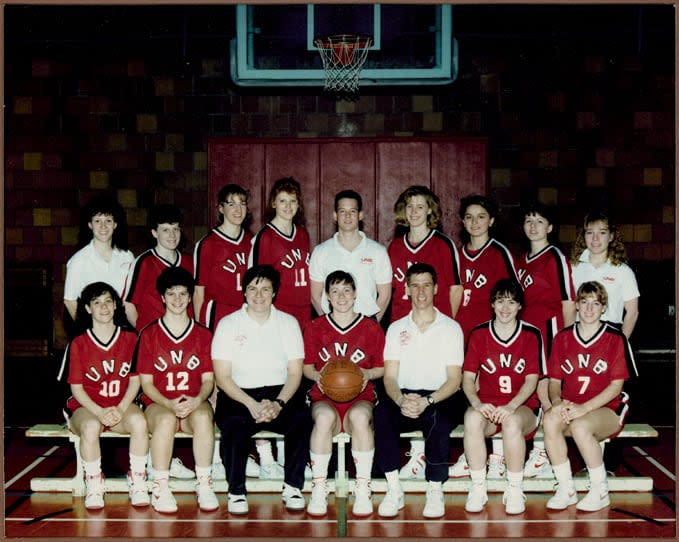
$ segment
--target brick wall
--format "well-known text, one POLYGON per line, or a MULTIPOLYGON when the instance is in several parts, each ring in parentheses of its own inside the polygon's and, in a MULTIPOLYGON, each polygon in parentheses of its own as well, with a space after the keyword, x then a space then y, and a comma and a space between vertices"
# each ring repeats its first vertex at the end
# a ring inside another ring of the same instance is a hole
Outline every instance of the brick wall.
POLYGON ((657 261, 674 259, 675 210, 674 205, 674 61, 670 51, 660 56, 653 50, 636 54, 614 48, 606 51, 569 50, 550 38, 527 50, 525 44, 491 49, 474 39, 460 38, 460 76, 451 87, 408 91, 364 89, 357 103, 329 101, 314 89, 278 95, 232 87, 224 57, 206 53, 186 61, 152 53, 120 53, 102 46, 89 54, 78 48, 56 52, 7 47, 6 56, 6 251, 6 263, 47 262, 52 267, 56 345, 64 345, 61 305, 65 264, 76 249, 79 207, 96 192, 113 191, 127 211, 131 248, 136 255, 147 247, 146 218, 152 204, 177 203, 186 213, 187 251, 207 229, 207 139, 212 136, 264 137, 456 135, 488 136, 491 192, 501 204, 505 240, 519 250, 518 205, 529 196, 557 206, 561 223, 560 240, 567 250, 586 208, 602 202, 616 213, 632 260, 657 261))

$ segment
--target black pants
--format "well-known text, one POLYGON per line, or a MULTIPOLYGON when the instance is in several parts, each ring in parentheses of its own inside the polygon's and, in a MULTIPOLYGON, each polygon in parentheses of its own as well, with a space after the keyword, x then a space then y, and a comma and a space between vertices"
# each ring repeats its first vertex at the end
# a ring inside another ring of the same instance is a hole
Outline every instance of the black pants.
MULTIPOLYGON (((409 431, 422 430, 425 442, 425 455, 427 459, 425 473, 426 480, 443 482, 448 479, 448 467, 450 451, 450 433, 452 425, 450 419, 450 399, 427 407, 416 420, 402 415, 398 406, 394 401, 387 397, 377 404, 374 410, 374 415, 376 450, 375 455, 378 468, 384 473, 400 469, 401 464, 400 455, 400 433, 409 431)), ((431 390, 401 390, 405 393, 412 392, 425 396, 432 392, 431 390)))
MULTIPOLYGON (((309 408, 304 403, 300 393, 296 394, 285 406, 277 418, 267 423, 256 423, 248 410, 244 405, 229 398, 223 391, 219 390, 215 420, 221 432, 220 455, 225 468, 230 493, 236 495, 245 495, 246 465, 253 434, 265 430, 284 434, 285 464, 285 484, 301 489, 304 483, 304 471, 309 458, 309 446, 312 422, 309 408)), ((243 390, 256 400, 268 399, 274 400, 283 386, 271 386, 259 388, 243 390)))

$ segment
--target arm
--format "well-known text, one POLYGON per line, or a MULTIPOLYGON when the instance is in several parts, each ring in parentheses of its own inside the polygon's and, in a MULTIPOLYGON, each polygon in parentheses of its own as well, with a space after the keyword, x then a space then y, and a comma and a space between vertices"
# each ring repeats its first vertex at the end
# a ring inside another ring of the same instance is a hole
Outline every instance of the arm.
POLYGON ((623 318, 622 329, 623 334, 629 339, 635 327, 639 314, 638 302, 639 298, 638 297, 624 302, 624 309, 625 313, 623 318))
POLYGON ((201 386, 197 395, 195 396, 183 396, 183 400, 179 400, 176 411, 179 418, 185 418, 190 414, 211 396, 214 388, 214 373, 210 371, 201 374, 201 386))
POLYGON ((85 390, 82 384, 71 384, 71 391, 73 396, 81 406, 96 416, 99 421, 102 425, 111 427, 119 423, 122 418, 121 413, 117 411, 116 407, 101 407, 93 400, 91 398, 85 390))
POLYGON ((145 395, 153 402, 159 404, 172 411, 175 412, 175 402, 167 398, 158 390, 153 381, 153 374, 146 374, 140 373, 141 387, 145 395))
POLYGON ((314 308, 316 312, 319 316, 325 313, 322 306, 322 296, 324 288, 324 283, 312 280, 310 281, 311 291, 311 301, 314 308))
POLYGON ((64 299, 64 303, 65 307, 69 314, 71 318, 74 322, 76 321, 77 301, 78 300, 70 300, 64 299))
POLYGON ((124 302, 124 307, 126 316, 131 325, 136 328, 137 319, 138 317, 138 313, 135 305, 129 302, 124 302))
POLYGON ((567 416, 566 423, 604 406, 617 397, 622 392, 624 380, 618 379, 610 382, 608 386, 598 394, 582 404, 570 403, 566 406, 567 416))
POLYGON ((386 284, 376 284, 377 292, 377 297, 376 302, 379 307, 379 312, 375 315, 378 322, 381 320, 389 304, 391 298, 392 292, 392 286, 391 282, 386 284))
POLYGON ((565 327, 572 325, 575 321, 576 317, 576 313, 575 302, 571 300, 563 300, 562 303, 562 312, 563 316, 564 326, 565 327))
POLYGON ((459 309, 462 299, 463 289, 462 285, 451 285, 449 295, 450 299, 450 303, 452 311, 451 317, 455 317, 459 309))
POLYGON ((507 417, 515 412, 518 408, 524 404, 536 389, 538 378, 538 374, 527 375, 522 385, 516 394, 508 403, 497 408, 490 419, 497 424, 503 423, 507 417))
POLYGON ((232 377, 232 361, 213 359, 213 366, 215 379, 218 387, 229 397, 233 400, 243 404, 248 410, 253 418, 258 420, 262 407, 260 403, 256 401, 248 394, 243 391, 235 382, 232 377))
POLYGON ((192 301, 193 303, 194 313, 196 320, 198 320, 202 306, 204 302, 205 296, 205 287, 197 285, 194 288, 194 292, 192 301))
POLYGON ((562 402, 561 393, 562 384, 561 386, 561 380, 557 380, 549 377, 548 388, 548 395, 553 408, 562 402))
POLYGON ((400 406, 403 400, 403 395, 399 386, 398 385, 398 375, 400 362, 396 360, 384 360, 384 377, 383 379, 385 391, 389 398, 395 402, 396 404, 400 406))
POLYGON ((139 375, 135 375, 130 377, 128 385, 126 392, 119 403, 117 407, 121 413, 124 413, 136 397, 139 391, 140 387, 140 379, 139 375))

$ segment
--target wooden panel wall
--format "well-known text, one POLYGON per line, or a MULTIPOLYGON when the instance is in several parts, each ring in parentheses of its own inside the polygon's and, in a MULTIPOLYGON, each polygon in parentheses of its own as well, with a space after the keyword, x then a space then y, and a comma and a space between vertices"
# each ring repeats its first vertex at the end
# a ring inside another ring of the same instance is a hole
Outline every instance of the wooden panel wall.
MULTIPOLYGON (((431 187, 441 200, 444 231, 457 242, 459 229, 459 198, 474 193, 487 193, 487 141, 483 138, 376 138, 252 139, 217 138, 210 140, 208 150, 209 169, 208 204, 214 210, 218 191, 225 183, 236 182, 251 191, 252 232, 258 231, 262 225, 262 212, 266 208, 269 190, 277 178, 294 176, 302 186, 308 229, 313 246, 330 237, 335 231, 333 216, 335 194, 344 189, 354 189, 362 195, 364 206, 364 230, 369 237, 375 238, 385 245, 391 241, 394 231, 393 208, 398 195, 409 185, 422 184, 431 187)), ((213 211, 212 225, 216 224, 216 215, 213 211)))

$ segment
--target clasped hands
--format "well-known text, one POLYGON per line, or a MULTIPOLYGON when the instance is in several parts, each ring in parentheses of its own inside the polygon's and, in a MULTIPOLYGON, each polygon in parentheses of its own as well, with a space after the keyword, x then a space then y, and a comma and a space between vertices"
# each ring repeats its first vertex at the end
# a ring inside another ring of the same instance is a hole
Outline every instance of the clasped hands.
POLYGON ((256 423, 264 423, 269 422, 277 418, 283 408, 276 402, 268 399, 263 399, 248 406, 248 410, 256 423))
POLYGON ((474 409, 481 413, 488 420, 497 425, 501 424, 515 411, 510 406, 504 405, 497 407, 491 403, 481 403, 474 409))

